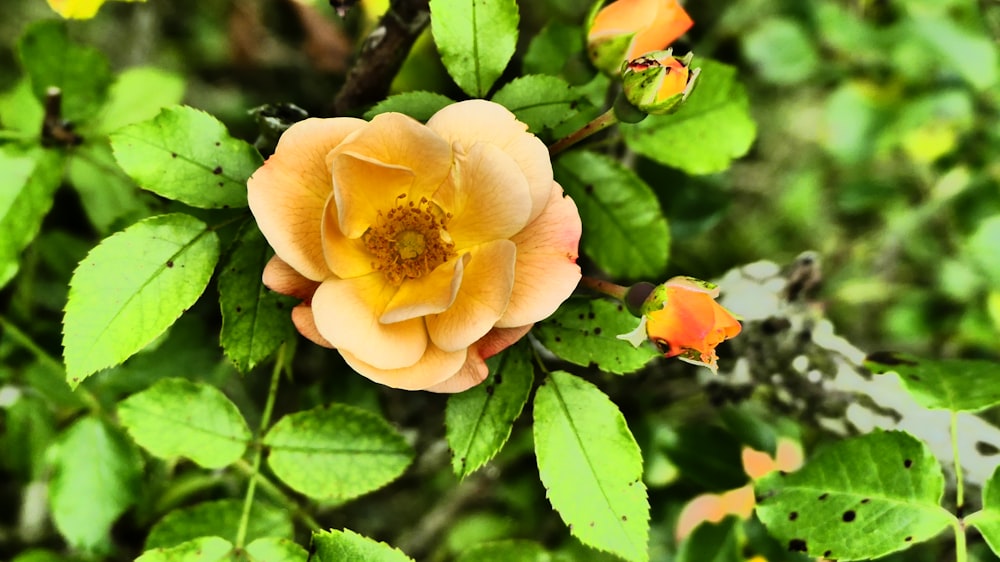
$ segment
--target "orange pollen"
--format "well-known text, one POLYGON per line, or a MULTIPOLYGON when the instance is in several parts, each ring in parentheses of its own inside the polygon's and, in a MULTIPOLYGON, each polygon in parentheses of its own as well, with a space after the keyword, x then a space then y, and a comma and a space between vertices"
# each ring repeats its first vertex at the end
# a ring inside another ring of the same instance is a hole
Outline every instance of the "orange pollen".
POLYGON ((422 277, 455 255, 454 245, 445 229, 446 224, 451 215, 443 212, 436 204, 422 197, 419 202, 408 201, 405 194, 397 197, 397 205, 385 213, 379 211, 376 222, 362 235, 362 240, 373 258, 372 267, 382 272, 391 283, 398 285, 407 279, 414 279, 422 277))

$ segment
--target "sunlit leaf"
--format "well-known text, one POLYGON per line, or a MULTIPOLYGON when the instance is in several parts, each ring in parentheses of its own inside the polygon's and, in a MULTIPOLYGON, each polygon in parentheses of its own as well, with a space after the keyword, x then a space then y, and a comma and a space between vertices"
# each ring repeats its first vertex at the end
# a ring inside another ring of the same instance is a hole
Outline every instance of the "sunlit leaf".
POLYGON ((44 109, 41 102, 33 95, 30 79, 22 78, 11 89, 0 95, 0 128, 20 132, 26 136, 39 138, 44 117, 44 109))
POLYGON ((147 549, 135 562, 220 562, 233 560, 233 554, 234 547, 232 543, 218 536, 202 536, 172 547, 159 547, 147 549))
POLYGON ((661 273, 666 265, 669 248, 669 232, 666 220, 655 194, 639 176, 610 157, 587 151, 572 151, 560 157, 555 163, 554 170, 556 178, 578 206, 583 225, 581 244, 585 252, 604 270, 615 277, 634 278, 652 277, 661 273))
POLYGON ((119 404, 118 413, 121 422, 136 442, 155 456, 166 459, 183 456, 206 468, 221 468, 234 462, 242 456, 249 442, 251 434, 239 410, 221 391, 209 385, 173 378, 161 380, 147 390, 131 396, 119 404))
POLYGON ((503 540, 483 543, 463 551, 456 562, 551 562, 553 558, 540 543, 527 540, 503 540))
POLYGON ((582 95, 560 77, 542 75, 527 75, 516 79, 505 85, 493 96, 492 101, 501 104, 514 113, 518 120, 527 124, 530 132, 537 133, 544 129, 554 127, 572 117, 576 112, 575 107, 582 95))
MULTIPOLYGON (((208 535, 220 535, 231 541, 235 541, 243 508, 243 499, 225 499, 204 502, 172 510, 152 526, 145 542, 145 549, 171 548, 196 538, 208 535)), ((290 539, 294 537, 294 529, 290 513, 286 510, 261 501, 255 501, 252 505, 246 533, 246 541, 252 541, 268 537, 290 539)))
POLYGON ((60 184, 62 173, 62 158, 60 152, 32 148, 23 150, 11 145, 0 145, 0 174, 4 185, 0 192, 0 289, 17 274, 21 252, 38 234, 43 220, 53 203, 55 192, 60 184))
POLYGON ((336 530, 314 532, 312 538, 315 549, 314 558, 319 562, 338 562, 350 560, 360 562, 413 562, 413 560, 400 551, 382 542, 379 542, 346 529, 342 531, 336 530))
POLYGON ((652 344, 647 343, 637 348, 627 341, 618 339, 618 335, 633 331, 640 321, 631 314, 622 305, 600 299, 569 299, 552 316, 536 325, 532 332, 544 346, 561 358, 578 365, 587 366, 594 364, 603 371, 620 374, 637 371, 659 354, 652 344))
POLYGON ((195 207, 208 208, 246 207, 246 180, 264 161, 253 146, 241 140, 231 137, 222 123, 209 114, 187 106, 174 106, 164 109, 153 119, 122 127, 110 136, 114 156, 122 168, 142 187, 167 198, 177 200, 195 207))
POLYGON ((447 438, 452 451, 452 466, 455 474, 465 478, 496 455, 509 438, 513 424, 520 414, 530 392, 533 382, 533 369, 531 351, 527 344, 519 344, 488 360, 490 376, 486 381, 464 392, 449 396, 445 417, 447 438))
POLYGON ((364 410, 340 404, 333 405, 287 415, 277 422, 264 437, 264 444, 271 449, 267 462, 275 475, 296 491, 314 498, 346 500, 380 488, 400 476, 413 459, 413 451, 403 437, 382 418, 364 410))
POLYGON ((940 505, 944 489, 944 478, 939 463, 925 444, 904 432, 877 430, 869 434, 834 443, 809 460, 801 470, 789 474, 774 472, 756 483, 757 514, 772 534, 787 545, 789 550, 846 561, 875 558, 904 549, 935 536, 956 519, 940 505))
POLYGON ((451 76, 463 91, 474 97, 484 98, 506 67, 515 50, 517 41, 519 16, 517 3, 513 0, 495 0, 488 2, 473 0, 430 0, 431 22, 433 37, 442 61, 451 76))
POLYGON ((309 554, 303 547, 288 539, 269 537, 255 540, 244 548, 251 562, 307 562, 309 554))
POLYGON ((982 492, 982 510, 965 517, 965 523, 978 529, 994 553, 1000 556, 1000 466, 998 466, 984 486, 982 492))
POLYGON ((451 104, 455 101, 439 93, 421 91, 407 92, 391 96, 377 104, 364 114, 364 118, 370 120, 376 115, 388 112, 395 112, 402 113, 422 122, 426 122, 435 113, 446 106, 451 104))
POLYGON ((204 292, 218 259, 218 236, 204 223, 186 214, 170 214, 144 220, 104 240, 87 255, 74 272, 64 319, 63 342, 68 382, 73 387, 96 371, 119 363, 144 347, 165 331, 204 292))
POLYGON ((955 359, 931 360, 903 353, 881 352, 868 355, 863 364, 877 374, 896 373, 904 387, 919 404, 928 409, 945 409, 953 411, 978 411, 1000 403, 1000 363, 985 360, 955 359))
POLYGON ((546 381, 537 391, 534 401, 534 428, 535 450, 541 479, 551 503, 567 525, 573 535, 589 546, 616 554, 630 561, 648 561, 649 506, 642 480, 642 455, 618 407, 594 385, 566 372, 551 372, 546 381))
POLYGON ((626 142, 631 149, 657 162, 693 174, 708 174, 723 171, 729 167, 732 160, 746 154, 756 135, 756 125, 749 113, 749 104, 745 88, 736 80, 736 68, 704 58, 695 58, 691 65, 702 69, 696 87, 678 111, 668 115, 650 116, 635 125, 621 124, 620 128, 626 142))
POLYGON ((133 67, 125 70, 119 74, 110 88, 107 102, 97 117, 97 130, 102 133, 109 133, 123 126, 155 118, 162 108, 181 103, 185 88, 184 80, 181 76, 153 67, 133 67))

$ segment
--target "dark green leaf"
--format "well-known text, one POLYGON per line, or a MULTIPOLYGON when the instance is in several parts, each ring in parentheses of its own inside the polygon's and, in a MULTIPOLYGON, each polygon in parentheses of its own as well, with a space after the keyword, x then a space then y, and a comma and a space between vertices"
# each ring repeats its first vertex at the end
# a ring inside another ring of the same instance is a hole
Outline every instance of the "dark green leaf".
MULTIPOLYGON (((220 535, 231 541, 235 541, 243 506, 243 499, 227 499, 205 502, 171 511, 154 525, 147 536, 145 546, 146 550, 174 547, 196 538, 209 535, 220 535)), ((249 541, 269 537, 293 539, 294 530, 290 515, 287 510, 256 500, 251 508, 246 540, 249 541)))
POLYGON ((696 58, 691 66, 702 68, 696 87, 678 111, 668 115, 650 116, 635 125, 621 124, 620 128, 629 148, 659 163, 682 170, 690 174, 708 174, 722 171, 728 168, 732 160, 746 154, 756 136, 756 125, 750 116, 748 98, 742 85, 737 81, 735 68, 712 60, 696 58))
POLYGON ((800 470, 790 474, 774 472, 757 482, 755 491, 758 498, 757 514, 773 535, 788 545, 789 550, 846 561, 875 558, 904 549, 934 536, 955 521, 955 517, 939 505, 945 488, 940 464, 925 444, 904 432, 877 430, 873 433, 835 443, 819 453, 800 470))
POLYGON ((555 20, 545 25, 531 41, 525 54, 522 64, 522 69, 525 74, 542 74, 557 75, 561 74, 570 58, 582 52, 584 35, 578 25, 571 25, 555 20))
POLYGON ((388 112, 398 112, 409 116, 421 122, 425 122, 438 111, 448 105, 454 103, 453 100, 441 94, 423 91, 414 91, 391 96, 375 105, 364 114, 364 118, 370 120, 376 115, 388 112))
POLYGON ((782 18, 773 18, 764 21, 751 31, 742 37, 742 48, 744 56, 755 64, 761 77, 770 82, 781 85, 791 85, 807 80, 819 67, 819 58, 806 30, 794 20, 782 18))
POLYGON ((589 546, 616 554, 630 561, 648 561, 649 506, 642 480, 642 458, 640 450, 621 413, 611 400, 594 385, 566 372, 551 372, 546 382, 537 390, 534 402, 534 428, 535 450, 541 479, 552 505, 568 526, 573 535, 589 546))
POLYGON ((716 524, 702 523, 692 533, 679 547, 675 562, 743 562, 744 558, 740 554, 737 535, 737 519, 731 516, 716 524))
POLYGON ((528 75, 516 79, 502 87, 493 97, 492 101, 501 104, 514 113, 518 120, 527 124, 530 132, 537 133, 545 129, 557 126, 577 113, 575 107, 582 96, 562 78, 544 75, 528 75))
POLYGON ((513 424, 520 414, 528 398, 533 382, 533 371, 531 349, 526 343, 521 343, 491 358, 487 362, 491 375, 486 381, 464 392, 449 396, 445 417, 447 438, 452 451, 452 466, 455 474, 465 478, 496 455, 509 438, 513 424))
POLYGON ((581 366, 597 365, 601 370, 618 374, 633 372, 641 368, 660 353, 649 343, 636 348, 630 343, 616 337, 634 330, 639 321, 621 306, 610 301, 580 298, 567 300, 552 316, 538 324, 532 332, 544 346, 561 358, 581 366))
POLYGON ((119 227, 146 218, 151 214, 149 202, 153 200, 153 196, 138 189, 134 182, 119 168, 112 154, 110 145, 103 140, 88 142, 73 151, 67 167, 68 179, 79 195, 80 201, 90 221, 99 232, 106 234, 119 227))
POLYGON ((902 353, 883 352, 867 355, 864 365, 877 374, 896 373, 903 386, 920 405, 928 409, 944 409, 954 411, 978 411, 1000 403, 1000 363, 985 360, 955 359, 932 360, 902 353))
POLYGON ((430 0, 431 24, 434 40, 444 65, 458 86, 470 96, 484 98, 503 71, 514 53, 517 41, 519 16, 517 3, 513 0, 494 0, 487 2, 472 0, 430 0))
POLYGON ((22 150, 12 145, 0 145, 0 175, 4 184, 0 192, 0 288, 6 285, 18 271, 21 252, 38 234, 43 220, 52 205, 55 192, 60 184, 62 173, 62 158, 59 152, 46 150, 37 147, 22 150))
POLYGON ((572 151, 560 157, 554 165, 555 177, 577 204, 583 224, 582 246, 584 251, 603 269, 612 276, 630 278, 655 277, 663 271, 666 265, 669 247, 669 230, 656 195, 642 179, 630 170, 611 158, 588 151, 572 151))
POLYGON ((243 227, 234 242, 229 255, 223 262, 218 282, 223 323, 220 338, 221 344, 226 354, 241 372, 246 373, 259 363, 272 355, 282 343, 294 335, 289 312, 296 301, 267 289, 261 281, 261 275, 271 253, 268 245, 254 224, 250 222, 243 227))
POLYGON ((79 45, 70 41, 67 35, 66 25, 62 22, 53 20, 43 20, 32 25, 19 40, 18 49, 22 65, 31 80, 33 92, 38 100, 45 101, 48 88, 55 87, 61 91, 61 117, 71 122, 83 121, 95 115, 105 100, 112 77, 107 60, 101 53, 92 47, 79 45))
POLYGON ((246 183, 251 174, 264 163, 256 149, 246 142, 231 137, 222 123, 209 114, 187 106, 175 106, 163 109, 154 119, 125 126, 110 136, 114 156, 123 170, 142 187, 167 198, 200 208, 218 208, 243 207, 247 206, 246 183))
POLYGON ((68 383, 73 387, 96 371, 119 363, 144 347, 169 328, 183 312, 195 302, 207 285, 218 259, 218 236, 204 223, 186 214, 172 214, 150 218, 104 240, 87 255, 74 272, 64 319, 63 341, 68 383))
POLYGON ((403 437, 382 418, 364 410, 340 404, 287 415, 277 422, 266 435, 263 443, 271 449, 267 462, 275 475, 296 491, 315 498, 345 500, 370 492, 387 484, 402 474, 413 459, 413 451, 403 437))
POLYGON ((384 543, 375 541, 346 529, 342 531, 336 530, 313 532, 313 540, 316 562, 340 562, 344 561, 361 562, 413 562, 413 560, 400 551, 384 543))

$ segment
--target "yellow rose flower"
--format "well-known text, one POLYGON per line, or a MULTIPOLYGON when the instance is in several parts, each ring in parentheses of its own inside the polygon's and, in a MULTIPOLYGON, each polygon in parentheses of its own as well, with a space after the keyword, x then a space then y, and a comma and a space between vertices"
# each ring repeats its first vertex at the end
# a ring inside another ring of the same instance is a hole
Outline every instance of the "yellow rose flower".
POLYGON ((371 380, 396 388, 457 393, 481 382, 488 374, 484 360, 519 340, 534 323, 552 314, 576 287, 581 275, 576 263, 581 224, 575 204, 554 181, 547 148, 501 105, 474 99, 444 107, 424 125, 402 114, 379 114, 371 122, 350 118, 310 119, 295 124, 282 135, 275 152, 248 181, 248 201, 260 229, 276 253, 263 272, 264 283, 273 290, 301 298, 304 302, 292 310, 292 320, 301 334, 321 345, 336 348, 350 366, 371 380))

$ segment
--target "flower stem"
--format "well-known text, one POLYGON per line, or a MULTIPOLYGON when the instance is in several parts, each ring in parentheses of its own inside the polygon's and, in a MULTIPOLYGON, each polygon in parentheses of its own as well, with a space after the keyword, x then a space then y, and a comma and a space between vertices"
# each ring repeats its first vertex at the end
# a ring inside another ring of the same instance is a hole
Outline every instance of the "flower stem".
POLYGON ((606 281, 585 276, 583 276, 580 281, 580 285, 623 302, 625 301, 629 288, 625 287, 606 281))
POLYGON ((955 533, 956 562, 967 562, 968 558, 965 531, 964 526, 960 520, 956 519, 953 524, 953 528, 955 533))
POLYGON ((259 482, 261 489, 273 499, 281 504, 313 531, 318 531, 324 528, 307 512, 264 475, 254 471, 253 467, 243 459, 239 459, 233 466, 240 471, 259 482))
POLYGON ((550 156, 554 156, 577 143, 596 133, 601 131, 618 122, 618 120, 613 107, 586 125, 549 146, 549 150, 550 156))
POLYGON ((954 460, 956 483, 956 503, 957 509, 961 515, 964 506, 964 487, 963 474, 959 456, 958 443, 957 413, 952 411, 950 417, 950 434, 952 445, 952 449, 954 460))
POLYGON ((272 374, 271 382, 260 422, 256 449, 254 453, 249 481, 242 512, 237 532, 235 545, 237 549, 243 548, 245 544, 251 509, 253 502, 259 472, 263 454, 263 449, 259 441, 269 426, 278 388, 278 384, 284 364, 286 346, 284 344, 279 347, 272 374))

